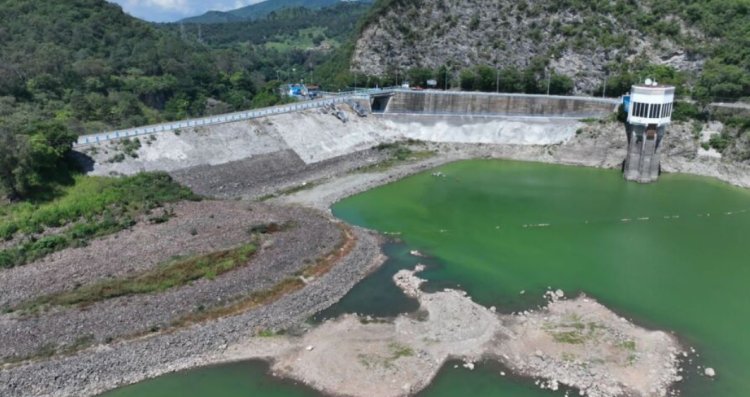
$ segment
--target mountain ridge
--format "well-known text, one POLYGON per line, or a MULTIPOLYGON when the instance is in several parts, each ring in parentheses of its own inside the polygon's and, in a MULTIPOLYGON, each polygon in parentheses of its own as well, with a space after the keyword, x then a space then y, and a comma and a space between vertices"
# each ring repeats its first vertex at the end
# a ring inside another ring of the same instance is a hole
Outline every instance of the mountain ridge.
POLYGON ((197 23, 204 24, 219 23, 236 22, 248 20, 255 20, 263 18, 274 12, 287 8, 299 7, 312 9, 314 10, 334 6, 342 2, 372 3, 372 0, 267 0, 262 2, 254 4, 228 11, 209 11, 201 15, 182 19, 177 23, 197 23))
POLYGON ((641 77, 639 73, 646 69, 662 82, 680 85, 688 81, 697 97, 738 99, 750 96, 750 30, 746 15, 750 14, 750 0, 643 0, 639 1, 577 0, 452 0, 378 0, 364 25, 350 58, 350 71, 371 76, 394 76, 416 68, 432 69, 447 68, 455 73, 479 65, 507 71, 531 71, 543 79, 548 71, 566 76, 575 82, 575 92, 601 95, 605 84, 609 95, 618 95, 641 77))

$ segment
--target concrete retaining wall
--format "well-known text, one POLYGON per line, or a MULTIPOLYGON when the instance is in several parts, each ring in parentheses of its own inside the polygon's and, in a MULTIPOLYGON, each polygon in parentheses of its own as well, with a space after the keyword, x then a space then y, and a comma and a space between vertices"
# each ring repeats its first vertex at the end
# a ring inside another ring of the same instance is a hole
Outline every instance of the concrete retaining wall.
POLYGON ((385 110, 386 114, 401 114, 406 113, 443 115, 510 115, 583 118, 588 117, 601 117, 614 112, 620 100, 601 98, 511 94, 468 93, 402 91, 398 91, 391 98, 385 110))

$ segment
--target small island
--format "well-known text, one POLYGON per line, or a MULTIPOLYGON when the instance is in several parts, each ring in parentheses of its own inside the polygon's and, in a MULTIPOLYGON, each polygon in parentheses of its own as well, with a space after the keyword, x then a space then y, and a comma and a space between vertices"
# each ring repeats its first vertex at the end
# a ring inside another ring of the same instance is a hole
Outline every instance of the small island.
POLYGON ((227 356, 233 359, 263 358, 271 360, 274 374, 300 381, 328 394, 369 397, 393 397, 410 395, 426 387, 448 360, 463 359, 465 368, 472 369, 478 360, 496 360, 514 374, 537 379, 541 387, 556 390, 562 385, 578 389, 581 395, 596 397, 639 396, 666 396, 671 386, 680 379, 679 358, 684 351, 674 337, 665 332, 647 330, 632 324, 592 299, 582 295, 566 301, 563 291, 547 292, 549 303, 539 310, 512 314, 498 314, 494 307, 487 308, 476 303, 463 291, 451 289, 433 293, 422 292, 419 287, 425 281, 416 275, 425 268, 420 265, 414 270, 402 270, 394 276, 395 283, 409 296, 419 300, 420 310, 390 319, 380 319, 349 314, 328 321, 300 336, 255 337, 228 349, 227 356))

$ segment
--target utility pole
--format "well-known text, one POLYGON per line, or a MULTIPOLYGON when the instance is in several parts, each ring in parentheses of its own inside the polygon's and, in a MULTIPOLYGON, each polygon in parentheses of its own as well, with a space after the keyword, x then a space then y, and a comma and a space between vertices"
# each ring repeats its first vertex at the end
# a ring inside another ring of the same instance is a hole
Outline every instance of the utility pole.
POLYGON ((499 68, 497 64, 496 65, 496 93, 500 94, 499 93, 499 68))
POLYGON ((545 68, 545 69, 547 76, 547 96, 551 95, 550 94, 551 78, 551 73, 550 73, 548 68, 545 68))

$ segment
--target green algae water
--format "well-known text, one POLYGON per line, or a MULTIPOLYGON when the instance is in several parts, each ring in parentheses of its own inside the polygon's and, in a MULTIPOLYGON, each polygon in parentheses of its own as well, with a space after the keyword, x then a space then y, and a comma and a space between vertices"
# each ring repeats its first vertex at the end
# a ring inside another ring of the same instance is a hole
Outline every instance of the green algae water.
MULTIPOLYGON (((610 308, 644 326, 675 332, 685 345, 695 347, 700 355, 692 365, 687 364, 687 379, 680 387, 683 396, 737 397, 750 395, 750 303, 746 295, 750 277, 750 192, 710 179, 684 175, 663 175, 657 184, 645 185, 625 182, 618 171, 515 162, 478 160, 450 164, 436 170, 441 176, 423 173, 348 199, 334 206, 334 214, 348 222, 385 232, 398 233, 408 246, 440 259, 441 266, 430 266, 424 274, 433 288, 458 285, 480 303, 508 312, 541 303, 541 295, 547 287, 563 288, 569 295, 584 291, 610 308), (716 368, 718 376, 714 382, 696 374, 699 363, 716 368)), ((430 392, 438 395, 461 384, 463 375, 443 375, 430 392)), ((490 383, 483 395, 501 395, 509 384, 501 379, 490 383)), ((511 395, 526 396, 550 394, 534 391, 516 391, 511 395)))
MULTIPOLYGON (((642 326, 674 332, 685 346, 696 348, 700 356, 685 364, 686 378, 678 387, 684 397, 737 397, 750 395, 750 305, 746 293, 750 275, 750 192, 711 179, 682 175, 663 175, 657 184, 643 185, 625 182, 618 171, 492 160, 478 160, 450 164, 344 200, 333 207, 334 214, 350 223, 398 235, 401 242, 385 245, 389 260, 383 268, 354 288, 339 304, 319 315, 328 318, 348 311, 381 316, 414 310, 415 305, 391 285, 390 276, 401 268, 412 267, 418 262, 429 266, 421 276, 429 280, 426 289, 458 287, 467 291, 478 302, 507 313, 543 304, 541 295, 548 287, 564 289, 569 296, 582 291, 642 326), (697 365, 713 366, 719 374, 714 381, 698 375, 697 365), (414 248, 430 256, 425 259, 408 255, 414 248)), ((240 363, 171 375, 109 393, 107 397, 196 396, 319 396, 305 386, 280 382, 266 375, 267 367, 240 363)), ((531 380, 500 376, 501 367, 486 362, 473 371, 446 365, 431 386, 418 395, 424 397, 467 395, 478 397, 552 397, 564 393, 539 390, 531 380)))
POLYGON ((254 397, 322 397, 322 395, 296 383, 283 381, 268 375, 269 365, 263 362, 253 361, 206 367, 167 375, 116 390, 102 395, 109 397, 131 397, 135 396, 144 397, 254 397))

